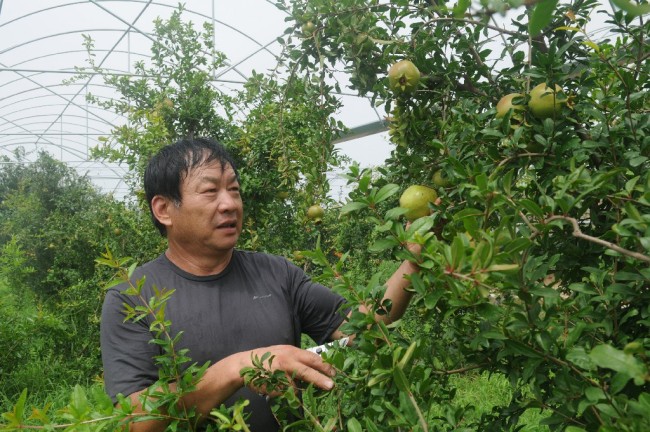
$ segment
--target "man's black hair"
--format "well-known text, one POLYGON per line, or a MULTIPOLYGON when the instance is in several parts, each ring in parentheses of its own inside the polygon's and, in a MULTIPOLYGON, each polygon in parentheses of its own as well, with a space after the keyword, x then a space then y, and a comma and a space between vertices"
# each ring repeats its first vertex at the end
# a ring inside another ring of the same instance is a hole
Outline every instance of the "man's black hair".
POLYGON ((151 202, 154 196, 158 195, 170 199, 177 205, 181 205, 182 201, 181 190, 181 184, 191 170, 215 161, 220 161, 222 169, 230 164, 238 179, 238 172, 233 158, 223 144, 209 138, 185 138, 163 148, 149 160, 144 176, 144 185, 146 197, 154 224, 163 236, 166 236, 166 227, 157 220, 153 214, 151 202))

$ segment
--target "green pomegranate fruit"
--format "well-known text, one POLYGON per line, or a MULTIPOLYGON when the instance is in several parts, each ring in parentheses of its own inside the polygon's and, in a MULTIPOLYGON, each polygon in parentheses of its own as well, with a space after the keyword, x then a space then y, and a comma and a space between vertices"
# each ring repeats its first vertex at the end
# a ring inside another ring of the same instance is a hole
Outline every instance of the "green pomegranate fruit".
POLYGON ((542 119, 552 117, 556 115, 560 112, 563 105, 567 103, 567 98, 559 93, 563 90, 557 85, 556 85, 554 90, 546 85, 546 83, 541 83, 533 88, 530 92, 530 99, 528 103, 528 106, 532 114, 536 117, 542 119))
POLYGON ((312 35, 316 29, 315 25, 312 21, 308 21, 302 25, 301 28, 303 35, 308 36, 312 35))
POLYGON ((319 205, 317 204, 313 204, 315 205, 310 206, 307 211, 307 218, 317 223, 320 223, 325 213, 324 209, 319 205))
POLYGON ((449 185, 449 181, 447 177, 443 171, 442 170, 438 170, 433 174, 432 178, 432 182, 437 186, 442 187, 446 187, 449 185))
POLYGON ((391 66, 388 73, 389 81, 389 85, 392 91, 399 94, 410 93, 417 89, 420 81, 420 72, 416 66, 409 60, 401 60, 391 66))
POLYGON ((499 101, 496 106, 496 118, 502 118, 507 114, 510 109, 513 109, 513 117, 515 117, 515 111, 521 111, 525 109, 523 105, 513 104, 513 99, 517 97, 522 97, 523 95, 519 93, 511 93, 502 97, 499 101))
POLYGON ((419 218, 429 215, 430 213, 429 203, 434 203, 437 198, 437 193, 432 189, 426 186, 418 185, 412 185, 405 190, 400 197, 399 202, 400 207, 402 207, 408 210, 405 214, 405 216, 409 221, 413 221, 419 218))

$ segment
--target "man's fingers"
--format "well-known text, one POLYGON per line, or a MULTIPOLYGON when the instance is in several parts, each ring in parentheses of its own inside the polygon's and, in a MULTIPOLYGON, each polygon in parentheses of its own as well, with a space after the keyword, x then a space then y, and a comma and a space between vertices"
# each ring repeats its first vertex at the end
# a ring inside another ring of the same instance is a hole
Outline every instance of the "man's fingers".
POLYGON ((305 363, 324 374, 330 376, 334 376, 336 372, 333 366, 323 361, 321 355, 310 351, 304 350, 300 350, 302 354, 306 358, 305 363))
POLYGON ((319 371, 309 367, 305 366, 301 371, 296 371, 295 378, 299 379, 304 382, 311 383, 320 388, 326 390, 331 390, 334 386, 334 382, 330 377, 325 375, 319 371))
POLYGON ((302 350, 305 354, 300 358, 303 362, 302 367, 295 370, 295 378, 305 382, 311 383, 322 389, 329 390, 333 388, 334 384, 333 380, 331 379, 335 374, 335 369, 329 364, 325 363, 319 355, 308 351, 302 350))
POLYGON ((271 368, 275 370, 283 370, 287 375, 291 384, 293 380, 300 380, 314 385, 322 389, 329 390, 333 388, 334 384, 332 378, 336 372, 332 365, 325 363, 322 359, 320 355, 309 351, 287 345, 270 347, 266 349, 256 350, 258 352, 270 352, 274 358, 271 368))
POLYGON ((335 376, 335 371, 332 366, 324 362, 318 354, 305 350, 295 348, 295 351, 290 353, 285 364, 285 361, 277 366, 286 372, 291 378, 306 382, 311 383, 320 388, 327 390, 331 389, 334 384, 330 377, 335 376))

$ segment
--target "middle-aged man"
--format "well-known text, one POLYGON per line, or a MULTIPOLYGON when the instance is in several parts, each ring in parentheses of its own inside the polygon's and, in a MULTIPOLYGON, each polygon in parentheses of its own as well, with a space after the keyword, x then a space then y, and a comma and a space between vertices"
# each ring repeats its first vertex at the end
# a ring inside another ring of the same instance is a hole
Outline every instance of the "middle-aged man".
MULTIPOLYGON (((323 361, 319 355, 299 348, 301 333, 307 334, 320 344, 345 337, 340 329, 345 317, 341 310, 346 301, 326 287, 311 281, 301 269, 282 257, 235 249, 242 228, 243 206, 235 163, 222 145, 210 139, 197 138, 181 140, 164 148, 150 160, 145 173, 144 186, 154 223, 167 239, 168 248, 162 255, 136 269, 131 281, 146 279, 141 294, 147 302, 154 294, 154 287, 176 290, 166 304, 165 316, 171 323, 172 337, 183 331, 177 349, 187 348, 192 361, 198 364, 211 363, 195 390, 184 396, 180 403, 185 407, 193 406, 203 418, 222 403, 231 404, 239 398, 249 399, 251 431, 278 431, 278 425, 271 411, 266 397, 260 396, 266 389, 245 387, 240 369, 252 365, 252 358, 270 352, 274 357, 271 368, 286 372, 288 376, 327 390, 332 389, 334 369, 323 361)), ((153 337, 150 328, 152 317, 135 322, 125 319, 125 303, 134 306, 141 304, 141 299, 123 294, 126 282, 107 291, 102 311, 101 344, 106 389, 115 404, 118 394, 127 395, 140 411, 139 395, 158 380, 158 368, 154 358, 162 354, 158 345, 150 343, 153 337)), ((417 271, 417 265, 405 260, 387 282, 386 298, 392 301, 390 316, 376 317, 386 321, 401 318, 410 300, 407 275, 417 271)), ((131 431, 163 431, 167 424, 163 419, 131 423, 131 431)), ((410 246, 416 254, 418 246, 410 246)))

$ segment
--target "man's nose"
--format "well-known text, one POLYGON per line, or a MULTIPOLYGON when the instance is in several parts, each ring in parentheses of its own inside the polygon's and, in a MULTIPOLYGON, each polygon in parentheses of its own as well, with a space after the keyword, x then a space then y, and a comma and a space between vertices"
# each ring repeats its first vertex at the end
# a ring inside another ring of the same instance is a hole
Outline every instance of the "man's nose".
POLYGON ((227 191, 223 191, 218 198, 219 199, 218 206, 219 210, 225 212, 234 210, 238 207, 239 197, 234 196, 231 192, 227 191))

